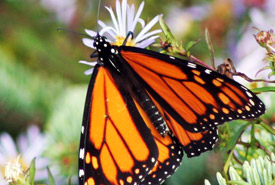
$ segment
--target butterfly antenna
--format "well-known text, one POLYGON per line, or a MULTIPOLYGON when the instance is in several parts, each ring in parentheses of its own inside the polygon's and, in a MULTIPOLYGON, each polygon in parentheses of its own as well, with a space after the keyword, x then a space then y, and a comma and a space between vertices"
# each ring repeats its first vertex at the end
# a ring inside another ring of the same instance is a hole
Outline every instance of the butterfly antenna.
POLYGON ((78 32, 71 30, 60 27, 59 28, 58 26, 57 31, 65 31, 77 34, 82 35, 87 37, 91 37, 89 38, 94 39, 94 37, 92 37, 89 35, 84 33, 78 32))
POLYGON ((98 3, 97 16, 97 23, 96 21, 97 25, 97 33, 99 33, 99 28, 98 24, 99 18, 99 12, 101 4, 101 0, 99 0, 98 3))

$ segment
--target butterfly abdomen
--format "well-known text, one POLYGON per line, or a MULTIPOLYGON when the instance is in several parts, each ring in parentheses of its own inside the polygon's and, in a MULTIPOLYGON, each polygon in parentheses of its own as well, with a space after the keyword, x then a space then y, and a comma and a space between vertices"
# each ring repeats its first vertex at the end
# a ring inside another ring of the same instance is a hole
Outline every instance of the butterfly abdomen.
POLYGON ((159 133, 160 135, 165 136, 166 136, 169 131, 169 129, 162 115, 156 106, 148 95, 144 90, 138 89, 136 90, 135 91, 135 96, 134 96, 139 104, 145 112, 152 123, 159 133))

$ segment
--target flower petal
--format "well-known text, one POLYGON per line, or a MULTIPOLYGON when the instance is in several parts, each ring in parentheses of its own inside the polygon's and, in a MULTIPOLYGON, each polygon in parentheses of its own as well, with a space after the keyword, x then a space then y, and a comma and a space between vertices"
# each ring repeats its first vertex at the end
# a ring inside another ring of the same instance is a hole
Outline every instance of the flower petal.
POLYGON ((23 153, 26 148, 27 148, 29 143, 26 135, 25 134, 21 134, 17 139, 17 143, 19 151, 19 153, 23 153))
POLYGON ((15 158, 17 155, 17 151, 16 146, 13 139, 12 138, 9 134, 5 133, 3 133, 0 137, 0 141, 1 145, 0 152, 10 158, 15 158))
POLYGON ((122 16, 121 14, 122 17, 121 16, 122 19, 122 24, 121 27, 122 25, 122 29, 121 32, 122 30, 121 34, 126 36, 127 32, 126 34, 126 20, 127 6, 127 0, 122 0, 122 2, 121 6, 122 10, 121 9, 122 13, 122 16))
POLYGON ((126 35, 122 35, 122 31, 123 33, 122 28, 123 30, 122 23, 121 6, 119 0, 116 0, 116 10, 118 23, 119 29, 119 33, 121 36, 125 36, 126 35))
POLYGON ((79 63, 91 66, 95 67, 94 66, 98 63, 96 61, 92 62, 84 61, 82 60, 77 63, 79 63))
POLYGON ((91 69, 85 71, 84 74, 87 75, 91 75, 93 73, 94 69, 95 68, 91 68, 91 69))
POLYGON ((116 40, 115 39, 115 34, 113 32, 116 30, 112 27, 109 26, 104 28, 99 32, 100 35, 104 35, 106 33, 109 35, 107 37, 109 41, 112 39, 110 38, 111 36, 113 40, 112 41, 116 40))
POLYGON ((132 33, 135 28, 137 23, 140 18, 141 13, 144 7, 144 3, 145 4, 143 0, 139 7, 133 22, 131 29, 128 31, 132 31, 132 33))
POLYGON ((135 7, 133 3, 130 7, 128 4, 127 13, 127 35, 130 31, 133 32, 133 30, 131 30, 133 22, 134 22, 134 17, 135 7))
POLYGON ((137 36, 135 39, 136 42, 139 42, 145 33, 149 31, 158 21, 159 20, 159 16, 155 16, 157 17, 153 17, 155 18, 151 20, 142 30, 137 36))
MULTIPOLYGON (((155 30, 145 34, 140 38, 141 41, 153 35, 155 35, 162 32, 162 30, 160 29, 156 30, 155 30)), ((134 41, 139 42, 137 40, 134 41)))
POLYGON ((114 37, 120 33, 117 32, 116 31, 113 27, 109 26, 107 26, 104 22, 100 21, 98 21, 98 23, 102 28, 99 33, 101 35, 102 35, 107 31, 108 34, 114 39, 116 38, 114 37))
POLYGON ((39 156, 43 153, 46 148, 47 142, 46 137, 42 135, 41 135, 29 143, 29 145, 27 148, 26 147, 22 153, 22 159, 27 162, 30 163, 33 158, 39 156))
POLYGON ((84 74, 87 75, 91 75, 93 73, 94 67, 97 63, 96 61, 92 62, 83 61, 79 61, 79 63, 87 65, 92 66, 92 68, 85 71, 84 74))
POLYGON ((87 46, 88 47, 95 49, 94 44, 94 40, 89 39, 87 38, 83 38, 82 40, 83 44, 87 46))
POLYGON ((97 32, 96 32, 92 30, 85 29, 85 31, 89 36, 94 37, 97 35, 97 32))
POLYGON ((154 40, 160 36, 152 36, 154 37, 150 37, 150 38, 143 41, 137 44, 137 47, 142 48, 144 48, 150 45, 156 41, 154 40))
POLYGON ((143 19, 139 18, 138 21, 141 25, 142 27, 143 29, 145 25, 145 21, 143 19))
POLYGON ((115 27, 116 31, 115 33, 119 33, 119 29, 117 20, 111 7, 110 8, 106 7, 105 7, 109 12, 113 23, 115 27))

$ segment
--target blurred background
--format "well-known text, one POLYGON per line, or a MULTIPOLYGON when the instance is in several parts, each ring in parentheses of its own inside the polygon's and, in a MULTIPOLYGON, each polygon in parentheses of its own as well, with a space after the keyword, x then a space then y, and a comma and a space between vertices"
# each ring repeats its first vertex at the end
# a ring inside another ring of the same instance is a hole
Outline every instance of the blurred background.
MULTIPOLYGON (((72 33, 64 31, 58 32, 57 27, 82 32, 86 29, 96 30, 97 0, 0 0, 0 132, 1 136, 0 145, 0 177, 3 181, 3 164, 20 153, 27 159, 37 156, 38 164, 41 157, 41 175, 38 180, 42 182, 45 178, 45 166, 49 166, 53 172, 58 184, 66 184, 69 178, 72 177, 72 184, 76 183, 77 176, 78 148, 84 103, 90 76, 86 76, 82 73, 89 68, 78 63, 79 60, 91 61, 89 55, 94 51, 82 44, 82 35, 72 33), (31 139, 34 135, 43 140, 35 142, 31 139), (13 142, 14 147, 7 146, 7 141, 13 142), (31 148, 39 148, 39 151, 25 150, 31 148)), ((215 59, 218 64, 228 57, 233 60, 238 70, 254 78, 257 71, 267 65, 263 60, 266 51, 258 46, 253 36, 257 32, 253 26, 265 31, 275 28, 275 0, 145 0, 145 7, 141 16, 144 19, 151 19, 158 14, 162 14, 172 32, 178 40, 182 40, 184 46, 191 40, 202 39, 197 46, 193 47, 190 53, 209 64, 210 56, 204 37, 204 29, 208 27, 215 49, 215 59)), ((185 158, 179 170, 164 183, 168 185, 198 185, 203 184, 204 179, 208 178, 212 184, 215 184, 215 173, 222 169, 222 153, 208 152, 198 157, 190 159, 185 158)), ((107 23, 111 21, 109 14, 103 6, 112 6, 115 10, 115 0, 103 0, 100 10, 100 19, 107 23)), ((128 3, 135 3, 137 8, 142 1, 128 1, 128 3)))

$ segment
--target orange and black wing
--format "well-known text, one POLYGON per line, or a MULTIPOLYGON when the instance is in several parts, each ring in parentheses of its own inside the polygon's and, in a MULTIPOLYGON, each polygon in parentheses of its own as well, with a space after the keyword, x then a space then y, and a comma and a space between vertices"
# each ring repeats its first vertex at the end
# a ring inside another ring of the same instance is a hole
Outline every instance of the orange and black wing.
MULTIPOLYGON (((122 46, 120 49, 120 55, 131 67, 136 76, 143 84, 148 93, 164 110, 169 127, 182 144, 186 146, 187 140, 192 140, 205 142, 209 142, 206 138, 212 137, 211 144, 216 138, 216 126, 228 121, 235 119, 243 119, 256 118, 265 112, 265 106, 259 98, 244 86, 227 77, 216 72, 196 64, 189 61, 178 59, 170 56, 147 50, 131 47, 122 46)), ((200 150, 206 147, 201 147, 200 150)))
POLYGON ((80 145, 79 158, 79 180, 80 184, 89 185, 123 185, 138 184, 145 179, 149 172, 153 169, 157 162, 159 154, 159 150, 155 140, 145 123, 142 117, 139 113, 133 100, 127 92, 118 89, 117 85, 107 69, 103 67, 96 66, 89 86, 85 107, 80 145))
POLYGON ((216 143, 218 139, 218 131, 216 127, 211 127, 208 131, 198 132, 197 133, 191 132, 185 129, 162 107, 160 105, 152 96, 150 97, 160 112, 166 123, 173 134, 174 135, 175 135, 177 139, 183 147, 184 150, 188 157, 191 157, 198 156, 202 153, 209 150, 212 150, 216 143))
MULTIPOLYGON (((162 137, 154 126, 153 124, 146 113, 140 106, 137 102, 135 102, 136 106, 138 109, 139 113, 142 117, 147 126, 151 131, 152 136, 153 136, 158 149, 159 157, 158 155, 157 161, 154 167, 141 183, 143 185, 157 185, 163 183, 165 179, 172 175, 178 168, 180 165, 182 160, 183 154, 183 146, 179 143, 178 139, 174 137, 174 135, 170 133, 169 132, 167 136, 163 137, 162 137)), ((156 106, 158 106, 157 103, 156 106)), ((163 114, 163 112, 160 113, 163 114)))

